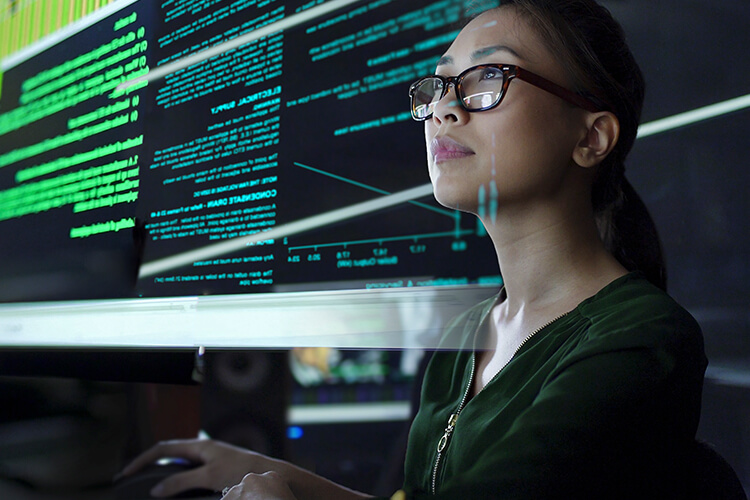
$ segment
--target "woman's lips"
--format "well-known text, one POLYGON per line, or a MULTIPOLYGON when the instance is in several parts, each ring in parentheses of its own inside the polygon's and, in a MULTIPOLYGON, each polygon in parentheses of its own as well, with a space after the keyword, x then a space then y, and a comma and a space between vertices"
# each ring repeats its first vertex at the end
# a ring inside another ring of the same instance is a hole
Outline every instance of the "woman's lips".
POLYGON ((475 154, 474 151, 451 138, 446 136, 434 138, 430 144, 430 153, 436 163, 453 159, 463 158, 475 154))

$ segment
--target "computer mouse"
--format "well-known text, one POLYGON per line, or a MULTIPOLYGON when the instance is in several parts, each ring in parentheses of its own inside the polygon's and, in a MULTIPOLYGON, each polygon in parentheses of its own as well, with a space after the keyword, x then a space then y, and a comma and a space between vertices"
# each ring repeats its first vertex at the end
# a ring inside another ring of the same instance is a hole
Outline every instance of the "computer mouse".
MULTIPOLYGON (((145 467, 133 474, 119 478, 115 481, 113 487, 115 500, 149 500, 155 498, 150 495, 151 489, 165 478, 173 474, 181 472, 197 467, 199 464, 194 463, 180 459, 163 460, 145 467)), ((178 494, 169 498, 217 500, 221 498, 221 493, 206 489, 193 489, 178 494)))

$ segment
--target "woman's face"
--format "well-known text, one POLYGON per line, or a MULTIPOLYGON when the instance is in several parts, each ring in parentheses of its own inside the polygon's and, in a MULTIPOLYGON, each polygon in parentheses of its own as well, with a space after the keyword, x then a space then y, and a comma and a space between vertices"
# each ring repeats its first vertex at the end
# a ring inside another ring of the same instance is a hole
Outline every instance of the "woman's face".
MULTIPOLYGON (((457 103, 453 86, 435 107, 433 116, 425 124, 429 172, 436 199, 445 206, 475 213, 487 221, 502 211, 557 195, 572 167, 571 155, 584 129, 584 111, 547 92, 519 79, 513 79, 499 106, 487 111, 469 113, 457 103)), ((501 63, 517 65, 569 88, 564 70, 525 21, 513 8, 506 7, 487 12, 476 18, 465 27, 438 63, 436 74, 453 77, 471 66, 487 63, 501 63)))

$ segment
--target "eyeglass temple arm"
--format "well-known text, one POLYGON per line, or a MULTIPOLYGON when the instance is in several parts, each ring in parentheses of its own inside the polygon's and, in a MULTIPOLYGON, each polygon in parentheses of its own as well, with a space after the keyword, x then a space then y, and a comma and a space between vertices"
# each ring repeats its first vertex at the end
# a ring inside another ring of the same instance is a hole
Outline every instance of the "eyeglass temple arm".
POLYGON ((586 98, 538 75, 522 68, 516 68, 515 76, 553 94, 586 110, 592 112, 604 111, 605 109, 586 98))

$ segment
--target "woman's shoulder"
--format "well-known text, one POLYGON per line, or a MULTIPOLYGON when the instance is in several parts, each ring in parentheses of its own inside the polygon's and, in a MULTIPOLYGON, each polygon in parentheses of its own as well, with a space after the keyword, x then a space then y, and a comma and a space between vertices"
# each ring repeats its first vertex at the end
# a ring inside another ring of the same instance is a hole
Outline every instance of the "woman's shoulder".
POLYGON ((581 303, 577 309, 589 324, 589 338, 618 336, 633 341, 652 343, 669 341, 690 342, 702 345, 702 333, 699 325, 689 312, 664 291, 652 284, 640 273, 634 272, 617 279, 605 287, 597 294, 581 303))

